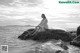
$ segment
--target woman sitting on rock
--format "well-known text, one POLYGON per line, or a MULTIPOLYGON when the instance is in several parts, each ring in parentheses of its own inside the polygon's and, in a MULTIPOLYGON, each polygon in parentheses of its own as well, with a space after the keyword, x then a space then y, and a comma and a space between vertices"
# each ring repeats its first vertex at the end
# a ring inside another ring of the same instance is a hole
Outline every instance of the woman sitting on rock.
POLYGON ((36 34, 37 32, 41 32, 46 30, 47 28, 48 30, 48 23, 47 25, 48 21, 46 18, 45 14, 42 14, 41 17, 43 18, 39 25, 37 26, 36 26, 35 30, 34 30, 32 35, 36 34))

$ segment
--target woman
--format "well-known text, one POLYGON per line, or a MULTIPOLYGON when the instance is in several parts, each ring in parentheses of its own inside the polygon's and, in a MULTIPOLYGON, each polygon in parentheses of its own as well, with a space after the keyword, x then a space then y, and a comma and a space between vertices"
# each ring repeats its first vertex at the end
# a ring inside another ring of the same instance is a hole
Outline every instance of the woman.
POLYGON ((36 26, 35 30, 34 30, 32 35, 36 34, 37 32, 41 32, 46 30, 47 28, 48 30, 48 23, 47 25, 48 21, 46 18, 45 14, 42 14, 41 17, 43 18, 39 25, 37 26, 36 26))
MULTIPOLYGON (((45 14, 42 14, 41 17, 43 18, 41 22, 37 27, 39 27, 39 30, 37 31, 45 31, 45 29, 48 29, 48 23, 47 25, 48 21, 46 18, 45 14)), ((37 29, 37 28, 36 27, 36 29, 37 29)))

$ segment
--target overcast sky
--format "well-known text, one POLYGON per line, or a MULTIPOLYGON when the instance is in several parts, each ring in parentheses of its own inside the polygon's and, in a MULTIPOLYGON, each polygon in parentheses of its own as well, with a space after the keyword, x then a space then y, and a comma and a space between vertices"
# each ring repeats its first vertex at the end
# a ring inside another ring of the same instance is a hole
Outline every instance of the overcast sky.
POLYGON ((7 25, 29 25, 27 24, 32 25, 38 25, 40 22, 42 18, 41 19, 41 15, 43 12, 46 16, 48 20, 48 24, 50 28, 51 27, 54 28, 52 27, 61 28, 75 28, 80 25, 80 4, 59 4, 58 1, 60 0, 0 0, 0 26, 7 25))

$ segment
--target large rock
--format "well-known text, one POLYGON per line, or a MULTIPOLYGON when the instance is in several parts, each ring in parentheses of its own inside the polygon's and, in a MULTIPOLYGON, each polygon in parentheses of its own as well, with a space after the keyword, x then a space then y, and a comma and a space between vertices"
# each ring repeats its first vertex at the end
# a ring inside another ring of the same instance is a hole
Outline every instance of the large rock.
POLYGON ((54 39, 58 40, 61 39, 62 41, 69 42, 73 40, 71 39, 73 39, 71 34, 63 30, 53 29, 46 29, 46 31, 40 32, 35 33, 37 34, 32 35, 27 33, 30 32, 28 33, 33 33, 34 29, 30 29, 28 30, 23 32, 18 38, 22 40, 29 40, 29 39, 40 42, 44 42, 54 39))

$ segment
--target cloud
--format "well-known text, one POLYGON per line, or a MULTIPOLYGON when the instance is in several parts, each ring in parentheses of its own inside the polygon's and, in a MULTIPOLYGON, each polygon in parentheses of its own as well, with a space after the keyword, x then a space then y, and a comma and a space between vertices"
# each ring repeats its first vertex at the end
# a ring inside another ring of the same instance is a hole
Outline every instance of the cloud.
POLYGON ((79 26, 80 24, 78 23, 66 23, 66 27, 71 28, 75 28, 79 26))
POLYGON ((32 7, 37 6, 40 4, 42 4, 42 1, 40 0, 0 0, 0 3, 1 5, 10 6, 16 7, 25 6, 27 7, 28 6, 32 7))
POLYGON ((41 15, 43 12, 46 16, 49 22, 48 25, 54 27, 52 26, 57 27, 57 25, 60 29, 60 27, 63 28, 67 26, 71 27, 72 24, 72 27, 75 23, 76 26, 75 27, 79 25, 78 23, 80 23, 80 17, 79 19, 80 15, 79 14, 80 10, 76 9, 78 8, 78 5, 73 5, 69 4, 71 5, 64 4, 60 4, 59 5, 58 0, 18 0, 20 1, 16 0, 19 2, 15 2, 15 0, 10 1, 12 0, 5 1, 7 0, 2 0, 0 1, 4 3, 2 3, 1 2, 0 9, 0 24, 3 23, 3 25, 16 24, 22 24, 20 25, 24 24, 23 25, 27 24, 31 24, 36 25, 40 23, 41 19, 41 15), (8 5, 6 5, 2 4, 5 3, 8 5), (76 7, 77 6, 77 8, 73 8, 76 7))
POLYGON ((33 0, 6 0, 8 1, 4 0, 0 0, 0 25, 6 25, 13 24, 11 25, 15 24, 19 23, 17 24, 25 23, 23 25, 27 23, 28 25, 28 23, 30 24, 31 23, 34 21, 38 21, 40 19, 36 19, 36 17, 39 17, 40 12, 39 14, 41 8, 37 6, 39 5, 43 2, 40 0, 35 0, 37 1, 33 0), (29 21, 31 22, 29 23, 29 21), (19 2, 16 2, 17 1, 19 2))
POLYGON ((13 18, 17 19, 21 18, 19 19, 23 19, 27 17, 28 19, 28 17, 31 18, 35 17, 40 14, 40 8, 36 7, 32 8, 34 7, 27 8, 29 7, 20 8, 12 7, 1 7, 0 10, 0 15, 5 16, 7 16, 7 18, 12 18, 13 20, 13 18))
POLYGON ((6 5, 4 6, 10 5, 8 4, 14 1, 12 0, 0 0, 0 5, 6 5))
POLYGON ((36 6, 40 4, 42 4, 42 0, 27 0, 28 4, 28 6, 36 6))
POLYGON ((27 23, 16 20, 6 20, 2 22, 0 22, 0 26, 12 25, 27 25, 25 24, 27 23))

